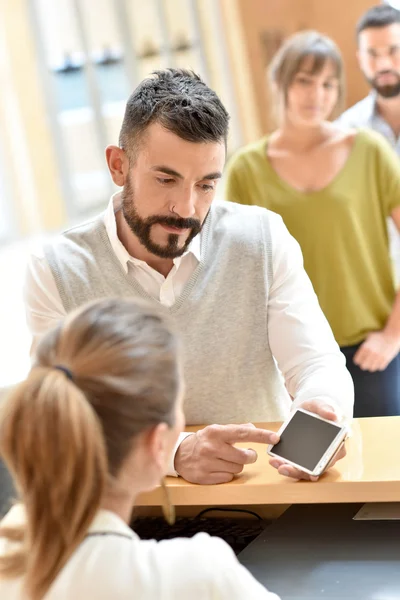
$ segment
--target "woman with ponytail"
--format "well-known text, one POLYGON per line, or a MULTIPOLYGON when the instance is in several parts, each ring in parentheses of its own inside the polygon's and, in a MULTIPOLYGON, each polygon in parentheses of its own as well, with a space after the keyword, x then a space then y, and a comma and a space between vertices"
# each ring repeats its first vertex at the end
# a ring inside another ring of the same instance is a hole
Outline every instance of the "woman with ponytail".
POLYGON ((12 473, 20 499, 0 524, 0 599, 8 600, 145 600, 268 599, 278 598, 268 592, 239 564, 230 548, 221 540, 200 534, 191 539, 177 539, 159 543, 140 540, 128 526, 136 496, 158 485, 166 473, 170 457, 184 422, 182 407, 183 388, 177 341, 165 318, 148 306, 125 300, 101 300, 70 314, 59 326, 44 337, 39 345, 35 365, 25 381, 18 386, 4 403, 0 417, 0 453, 12 473))

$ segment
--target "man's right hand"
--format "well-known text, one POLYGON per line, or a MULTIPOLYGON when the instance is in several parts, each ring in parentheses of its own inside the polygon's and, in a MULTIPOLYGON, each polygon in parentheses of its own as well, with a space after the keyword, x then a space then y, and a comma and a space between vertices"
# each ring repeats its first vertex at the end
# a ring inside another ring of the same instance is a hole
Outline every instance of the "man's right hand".
POLYGON ((279 437, 276 433, 263 429, 257 428, 252 424, 210 425, 185 438, 180 445, 175 456, 175 468, 179 475, 189 482, 200 484, 216 484, 230 482, 235 475, 243 470, 244 465, 254 463, 257 459, 257 453, 252 449, 237 448, 233 444, 240 443, 252 443, 275 444, 279 441, 279 437))

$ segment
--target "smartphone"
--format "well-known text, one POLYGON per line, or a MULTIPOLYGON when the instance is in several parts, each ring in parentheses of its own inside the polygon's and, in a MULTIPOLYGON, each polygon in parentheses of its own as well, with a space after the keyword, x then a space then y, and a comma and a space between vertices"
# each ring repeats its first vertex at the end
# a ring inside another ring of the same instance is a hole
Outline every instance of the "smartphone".
POLYGON ((288 420, 284 423, 278 432, 281 440, 275 445, 269 445, 267 451, 270 456, 283 458, 285 462, 298 468, 311 475, 318 476, 325 470, 348 436, 348 427, 325 419, 301 408, 295 410, 288 420))

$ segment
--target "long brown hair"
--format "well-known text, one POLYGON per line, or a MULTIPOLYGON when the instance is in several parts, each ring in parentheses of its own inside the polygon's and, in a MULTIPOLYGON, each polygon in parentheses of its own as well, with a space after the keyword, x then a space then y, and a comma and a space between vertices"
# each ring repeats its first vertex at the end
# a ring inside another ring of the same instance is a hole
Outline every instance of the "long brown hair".
POLYGON ((20 528, 1 528, 0 535, 11 541, 20 541, 19 550, 0 557, 0 576, 9 578, 24 576, 28 598, 38 600, 43 597, 70 556, 83 539, 101 503, 108 484, 118 473, 138 434, 160 423, 174 424, 176 399, 179 392, 179 364, 176 338, 164 318, 149 306, 126 300, 103 300, 86 306, 69 316, 57 327, 43 338, 37 350, 37 360, 26 380, 15 389, 5 403, 0 424, 0 452, 14 477, 17 489, 26 514, 26 524, 20 528))
POLYGON ((276 99, 281 108, 286 106, 288 91, 301 67, 305 59, 312 57, 311 75, 317 74, 321 72, 325 65, 329 62, 333 65, 338 82, 338 99, 331 117, 337 117, 343 111, 345 95, 345 81, 343 61, 339 48, 330 38, 315 31, 302 31, 288 38, 271 61, 269 68, 269 77, 271 89, 271 97, 276 99))

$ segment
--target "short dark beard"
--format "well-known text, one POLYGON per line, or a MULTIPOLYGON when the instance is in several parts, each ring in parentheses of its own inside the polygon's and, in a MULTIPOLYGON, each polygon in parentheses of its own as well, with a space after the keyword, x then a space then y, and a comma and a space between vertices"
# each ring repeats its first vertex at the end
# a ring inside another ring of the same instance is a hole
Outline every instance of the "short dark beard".
POLYGON ((202 225, 199 219, 156 215, 143 219, 138 213, 134 203, 134 193, 129 179, 127 180, 122 193, 122 211, 126 222, 131 230, 148 252, 160 258, 173 259, 183 255, 194 238, 197 235, 201 232, 202 225), (169 234, 167 245, 163 246, 155 243, 151 240, 151 229, 154 224, 159 224, 182 229, 189 229, 191 230, 183 246, 179 248, 178 244, 180 236, 176 234, 169 234))
MULTIPOLYGON (((381 86, 376 82, 377 77, 371 79, 367 78, 368 82, 373 89, 383 98, 392 98, 396 97, 400 95, 400 76, 396 72, 390 71, 384 72, 389 74, 389 72, 397 77, 397 83, 391 85, 387 85, 381 86)), ((382 75, 383 73, 378 74, 382 75)))

